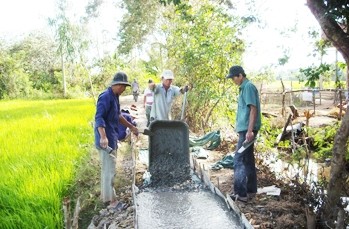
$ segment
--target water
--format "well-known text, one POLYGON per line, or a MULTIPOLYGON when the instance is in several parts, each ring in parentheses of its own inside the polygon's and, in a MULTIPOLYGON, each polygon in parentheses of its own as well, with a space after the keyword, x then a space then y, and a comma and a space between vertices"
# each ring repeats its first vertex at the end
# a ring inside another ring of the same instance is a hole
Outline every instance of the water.
POLYGON ((265 162, 271 170, 271 171, 276 173, 278 179, 285 179, 292 180, 293 178, 298 176, 301 180, 307 182, 309 185, 313 182, 318 182, 323 176, 327 181, 329 177, 330 168, 324 164, 317 163, 311 159, 303 159, 301 163, 302 167, 297 164, 290 164, 289 162, 279 159, 276 152, 272 152, 266 157, 261 157, 265 162), (307 165, 304 167, 302 166, 307 165))
POLYGON ((158 228, 175 229, 215 229, 219 228, 222 229, 243 228, 243 227, 238 218, 235 217, 232 212, 221 198, 209 191, 203 190, 192 192, 194 191, 155 192, 142 192, 136 195, 138 228, 141 229, 154 229, 158 228))

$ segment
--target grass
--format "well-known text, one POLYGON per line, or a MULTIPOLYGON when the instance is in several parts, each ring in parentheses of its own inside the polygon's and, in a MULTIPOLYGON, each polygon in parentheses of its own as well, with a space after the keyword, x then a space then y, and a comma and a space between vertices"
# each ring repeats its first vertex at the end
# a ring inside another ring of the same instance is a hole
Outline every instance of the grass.
POLYGON ((74 181, 77 167, 83 158, 89 154, 93 140, 91 123, 95 109, 92 100, 83 100, 17 101, 0 101, 0 178, 0 228, 63 228, 62 201, 63 197, 68 194, 69 189, 74 181))

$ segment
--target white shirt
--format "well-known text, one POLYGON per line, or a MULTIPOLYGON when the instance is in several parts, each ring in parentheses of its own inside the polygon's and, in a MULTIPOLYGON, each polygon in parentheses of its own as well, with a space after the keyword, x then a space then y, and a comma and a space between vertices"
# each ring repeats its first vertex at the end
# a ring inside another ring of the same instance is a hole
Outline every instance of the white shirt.
POLYGON ((146 88, 144 92, 145 99, 146 99, 145 101, 145 105, 148 106, 152 106, 154 100, 153 96, 154 92, 148 88, 146 88))
POLYGON ((176 86, 171 85, 168 89, 167 92, 165 89, 163 85, 164 84, 158 84, 154 89, 154 102, 151 111, 150 117, 155 119, 156 120, 170 120, 169 116, 172 104, 174 98, 180 94, 180 88, 176 86))
POLYGON ((137 82, 133 82, 131 86, 132 87, 132 91, 135 92, 137 92, 139 90, 139 86, 137 82))

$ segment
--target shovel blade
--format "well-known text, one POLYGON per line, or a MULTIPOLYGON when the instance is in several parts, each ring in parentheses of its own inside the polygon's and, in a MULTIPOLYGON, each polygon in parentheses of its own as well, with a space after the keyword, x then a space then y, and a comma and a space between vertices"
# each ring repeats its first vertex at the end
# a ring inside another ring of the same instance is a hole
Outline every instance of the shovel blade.
POLYGON ((242 153, 253 144, 256 140, 256 138, 255 138, 249 142, 244 142, 242 146, 241 146, 237 152, 238 153, 242 153))
POLYGON ((155 134, 148 129, 144 129, 142 133, 145 135, 152 136, 155 134))

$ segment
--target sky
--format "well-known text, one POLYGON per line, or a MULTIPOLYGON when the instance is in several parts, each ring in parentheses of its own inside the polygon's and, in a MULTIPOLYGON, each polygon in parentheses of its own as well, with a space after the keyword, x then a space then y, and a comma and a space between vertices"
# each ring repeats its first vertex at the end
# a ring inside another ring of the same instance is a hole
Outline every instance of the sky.
MULTIPOLYGON (((247 41, 248 46, 244 58, 244 64, 248 71, 257 71, 265 66, 276 65, 279 58, 283 56, 283 50, 288 49, 291 57, 289 61, 284 67, 290 69, 308 66, 319 60, 308 57, 311 52, 313 47, 307 34, 309 28, 319 30, 320 26, 305 4, 305 0, 257 0, 255 5, 259 10, 262 21, 267 24, 263 29, 256 26, 252 26, 244 33, 244 37, 247 41), (288 32, 286 31, 297 23, 297 32, 288 32), (287 33, 281 36, 281 32, 287 33)), ((50 31, 47 22, 48 17, 54 18, 55 14, 56 0, 11 0, 0 2, 0 38, 17 38, 35 30, 42 30, 50 31)), ((113 4, 114 0, 104 0, 101 11, 101 16, 92 26, 97 32, 96 38, 103 50, 98 49, 101 55, 111 48, 108 44, 115 43, 116 38, 117 24, 121 19, 121 14, 116 12, 113 4)), ((74 0, 69 2, 74 5, 69 6, 71 15, 75 15, 78 19, 83 13, 84 7, 89 0, 74 0)), ((330 50, 328 56, 324 58, 329 62, 334 62, 335 50, 330 50)))
POLYGON ((264 28, 261 28, 257 26, 251 26, 245 34, 249 44, 244 59, 245 64, 249 66, 250 69, 257 70, 262 66, 269 66, 272 64, 277 64, 280 57, 284 56, 283 51, 288 49, 291 56, 285 67, 293 69, 308 65, 314 61, 313 59, 308 57, 313 48, 311 41, 308 36, 308 30, 313 29, 319 31, 320 28, 318 23, 305 4, 305 0, 256 0, 256 6, 259 12, 262 12, 260 16, 262 21, 266 24, 264 28), (295 32, 290 31, 290 28, 294 28, 297 24, 295 32))
MULTIPOLYGON (((48 27, 48 18, 54 18, 58 0, 32 0, 28 1, 24 0, 12 0, 8 1, 2 1, 0 4, 0 36, 10 36, 14 35, 17 36, 35 30, 46 30, 48 27)), ((100 19, 105 25, 110 27, 113 20, 119 16, 115 14, 115 9, 113 5, 114 1, 112 0, 102 0, 103 3, 101 7, 102 14, 100 15, 100 19)), ((67 0, 68 4, 69 15, 78 18, 84 14, 84 8, 90 0, 67 0)))
POLYGON ((54 15, 54 1, 48 0, 32 0, 28 1, 22 0, 11 0, 9 1, 1 1, 0 6, 0 36, 16 36, 24 34, 29 32, 33 30, 41 30, 47 28, 47 18, 54 15))

